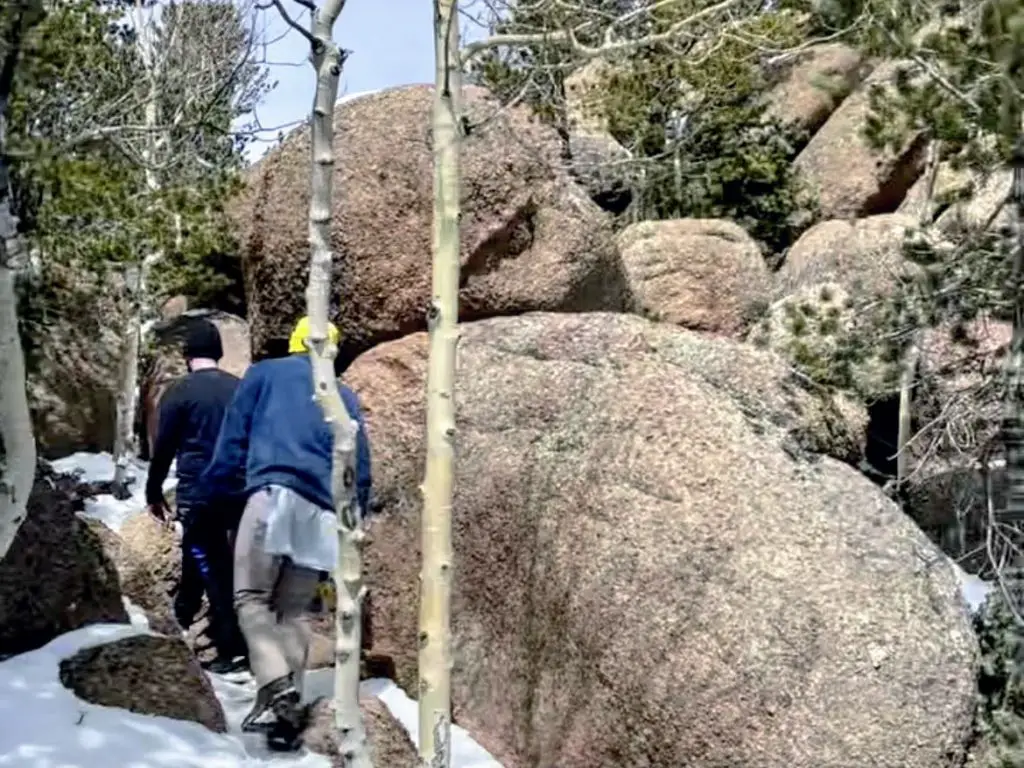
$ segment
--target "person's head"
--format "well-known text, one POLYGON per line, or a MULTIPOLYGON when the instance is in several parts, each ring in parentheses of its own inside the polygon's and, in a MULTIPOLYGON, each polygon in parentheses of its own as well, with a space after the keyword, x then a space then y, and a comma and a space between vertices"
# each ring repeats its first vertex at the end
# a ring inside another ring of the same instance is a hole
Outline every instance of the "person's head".
POLYGON ((222 341, 217 327, 208 320, 199 318, 190 321, 184 340, 183 351, 189 370, 193 371, 216 367, 223 354, 222 341))
MULTIPOLYGON (((310 334, 310 322, 308 317, 304 316, 298 322, 293 330, 289 340, 288 354, 304 353, 308 352, 306 342, 310 334)), ((337 345, 340 339, 340 333, 335 324, 328 322, 328 338, 331 343, 337 345)))

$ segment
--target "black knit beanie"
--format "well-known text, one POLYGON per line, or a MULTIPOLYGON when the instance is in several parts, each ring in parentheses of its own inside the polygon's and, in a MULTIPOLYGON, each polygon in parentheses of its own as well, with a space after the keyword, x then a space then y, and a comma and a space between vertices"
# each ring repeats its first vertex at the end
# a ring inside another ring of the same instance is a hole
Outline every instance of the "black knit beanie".
POLYGON ((204 319, 196 319, 191 322, 185 336, 183 351, 184 357, 188 360, 200 358, 205 358, 219 361, 223 356, 223 350, 221 338, 218 330, 214 324, 204 319))

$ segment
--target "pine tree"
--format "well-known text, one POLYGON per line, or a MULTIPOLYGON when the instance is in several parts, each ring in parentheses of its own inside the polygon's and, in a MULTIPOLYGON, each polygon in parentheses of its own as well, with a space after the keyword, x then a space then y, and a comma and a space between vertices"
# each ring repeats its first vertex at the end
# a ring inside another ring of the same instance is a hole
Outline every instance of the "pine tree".
POLYGON ((12 108, 12 144, 16 209, 29 246, 39 257, 39 270, 23 304, 23 328, 31 362, 41 351, 31 343, 44 335, 38 331, 74 311, 74 325, 96 337, 112 317, 86 317, 91 297, 101 291, 126 319, 118 332, 125 342, 119 415, 120 454, 127 454, 135 415, 135 397, 139 328, 165 296, 181 292, 201 302, 224 291, 227 281, 216 269, 232 242, 223 206, 239 180, 245 138, 233 123, 252 108, 268 87, 265 71, 255 63, 255 45, 245 18, 231 2, 169 4, 154 18, 150 4, 130 4, 135 17, 126 22, 123 3, 74 0, 53 4, 45 20, 31 38, 21 76, 26 84, 12 108))
POLYGON ((724 3, 699 0, 652 6, 621 0, 596 0, 569 6, 513 2, 493 29, 494 35, 548 35, 550 39, 490 49, 474 63, 473 78, 496 92, 504 101, 524 100, 568 137, 565 78, 595 56, 589 52, 613 40, 612 47, 628 40, 654 41, 601 56, 606 65, 592 106, 606 122, 612 137, 633 153, 637 175, 643 179, 634 218, 721 217, 738 221, 773 254, 785 250, 812 218, 814 203, 789 165, 802 137, 785 124, 765 118, 765 97, 772 81, 772 68, 764 65, 809 39, 808 12, 792 3, 769 9, 754 1, 724 3), (573 29, 572 39, 550 40, 551 34, 573 29))

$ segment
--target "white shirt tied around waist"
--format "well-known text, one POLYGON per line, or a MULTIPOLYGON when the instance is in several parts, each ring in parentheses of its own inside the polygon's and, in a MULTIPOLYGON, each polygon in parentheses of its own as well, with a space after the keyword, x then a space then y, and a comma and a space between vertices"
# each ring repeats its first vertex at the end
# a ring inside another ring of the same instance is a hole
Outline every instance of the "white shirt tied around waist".
POLYGON ((338 555, 336 516, 333 510, 321 508, 290 489, 279 485, 271 485, 267 487, 270 497, 270 510, 267 517, 267 528, 264 549, 269 555, 289 557, 296 565, 316 570, 330 571, 334 569, 338 555))

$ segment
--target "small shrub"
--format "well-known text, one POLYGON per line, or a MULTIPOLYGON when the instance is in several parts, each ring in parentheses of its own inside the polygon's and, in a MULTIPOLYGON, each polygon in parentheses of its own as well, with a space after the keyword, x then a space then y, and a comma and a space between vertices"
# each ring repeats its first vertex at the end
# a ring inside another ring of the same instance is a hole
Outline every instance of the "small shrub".
POLYGON ((978 635, 982 658, 978 682, 979 701, 978 724, 978 739, 984 747, 982 761, 976 768, 1024 768, 1024 665, 1024 633, 999 590, 994 590, 975 620, 975 629, 978 635))

